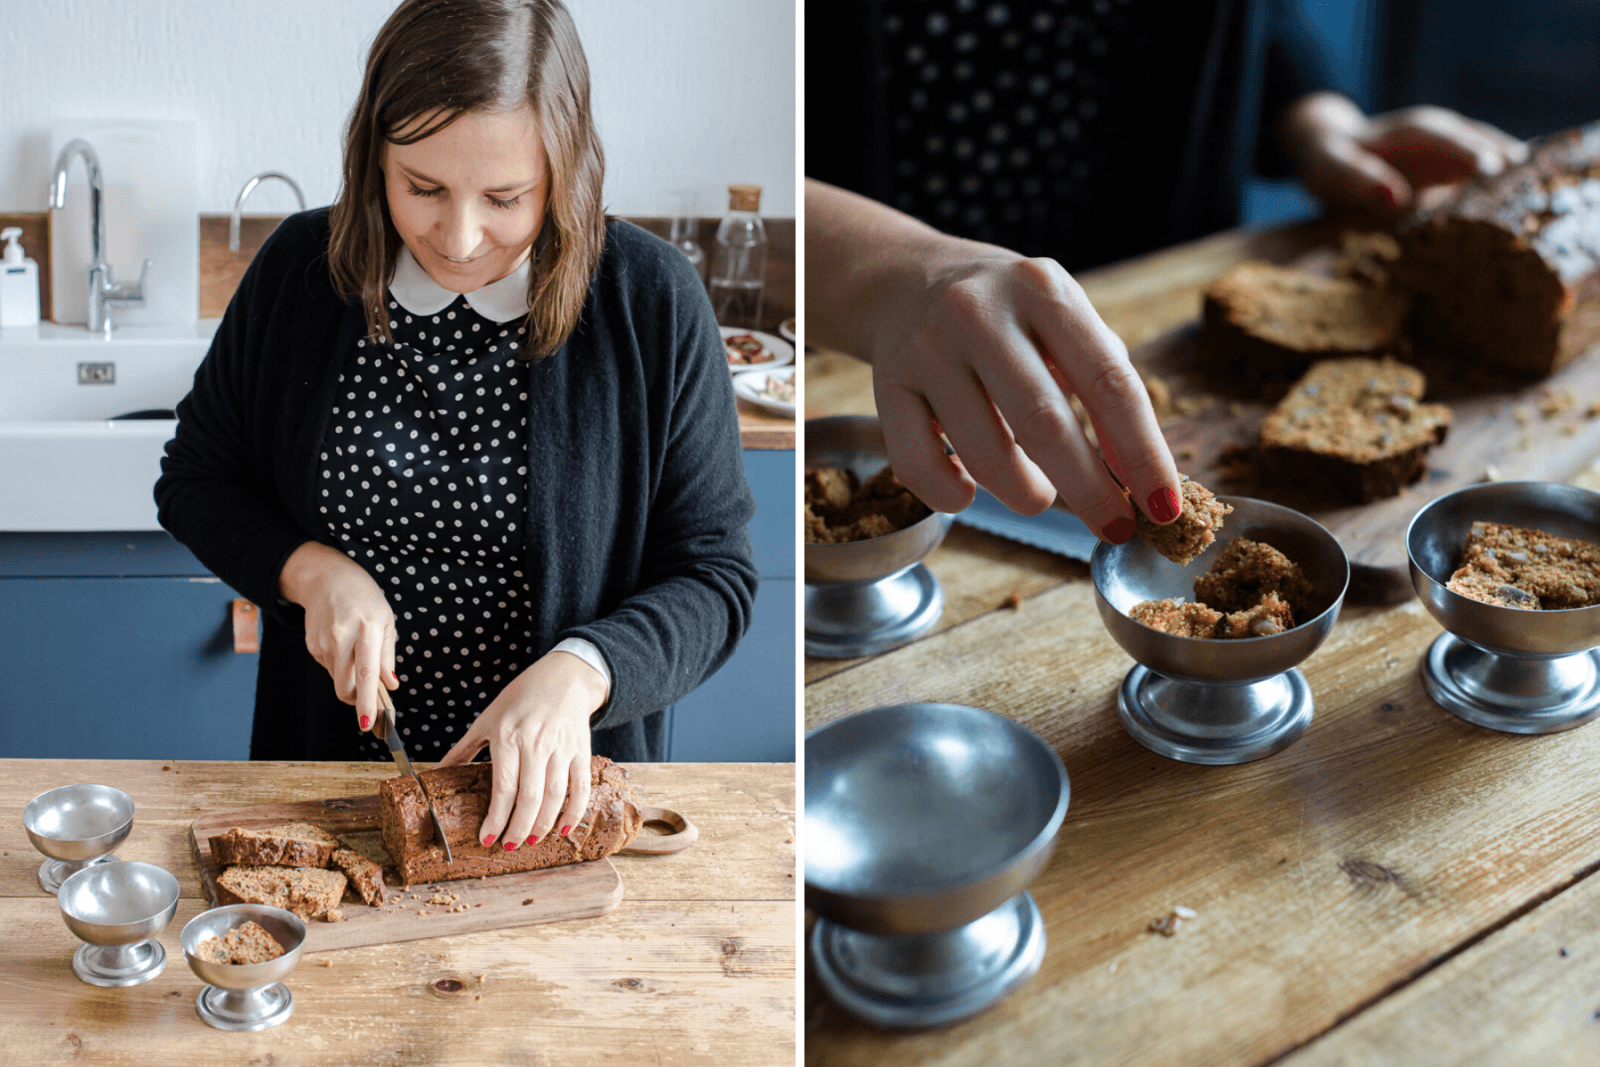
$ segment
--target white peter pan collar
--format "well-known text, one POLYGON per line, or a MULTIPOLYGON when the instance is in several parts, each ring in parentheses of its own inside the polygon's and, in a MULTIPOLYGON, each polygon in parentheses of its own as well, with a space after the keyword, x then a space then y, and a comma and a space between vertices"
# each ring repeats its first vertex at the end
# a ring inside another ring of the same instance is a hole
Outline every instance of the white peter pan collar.
POLYGON ((460 295, 464 295, 468 304, 477 312, 493 322, 503 323, 526 316, 529 310, 528 293, 531 268, 531 255, 521 266, 505 277, 464 294, 458 294, 439 285, 416 260, 408 248, 402 243, 389 289, 390 293, 397 302, 413 315, 434 315, 445 309, 460 295))

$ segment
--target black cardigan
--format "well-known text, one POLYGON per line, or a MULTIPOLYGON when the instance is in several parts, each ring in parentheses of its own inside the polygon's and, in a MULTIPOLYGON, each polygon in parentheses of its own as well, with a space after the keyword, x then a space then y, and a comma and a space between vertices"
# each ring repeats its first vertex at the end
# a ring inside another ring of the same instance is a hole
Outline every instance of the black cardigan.
MULTIPOLYGON (((602 651, 612 672, 611 694, 593 733, 594 751, 627 760, 661 759, 665 742, 661 709, 691 691, 727 660, 749 625, 757 581, 746 527, 755 507, 744 474, 730 378, 709 300, 689 263, 669 245, 622 221, 609 221, 601 259, 577 328, 560 350, 534 364, 531 377, 526 571, 535 599, 529 608, 535 655, 569 636, 588 638, 602 651)), ((334 294, 327 264, 327 208, 286 218, 256 256, 227 309, 189 395, 177 407, 179 422, 154 489, 161 523, 210 570, 263 609, 264 627, 251 748, 254 759, 316 759, 347 750, 354 717, 305 646, 303 611, 278 597, 278 576, 288 556, 308 539, 338 546, 316 509, 314 483, 340 366, 366 329, 360 307, 334 294)))

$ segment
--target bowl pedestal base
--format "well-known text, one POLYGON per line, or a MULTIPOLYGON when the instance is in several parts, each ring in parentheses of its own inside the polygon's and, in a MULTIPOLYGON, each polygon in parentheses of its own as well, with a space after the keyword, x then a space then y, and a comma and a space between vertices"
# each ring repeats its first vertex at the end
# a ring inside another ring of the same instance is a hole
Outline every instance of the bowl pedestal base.
POLYGON ((256 1031, 280 1025, 290 1017, 294 1008, 292 993, 281 981, 265 986, 240 990, 230 990, 208 985, 196 996, 196 1012, 211 1027, 229 1031, 256 1031))
POLYGON ((1306 678, 1297 667, 1256 681, 1237 683, 1204 683, 1167 678, 1141 665, 1133 668, 1123 680, 1118 696, 1118 714, 1125 731, 1147 749, 1182 762, 1209 765, 1224 765, 1248 762, 1274 754, 1295 741, 1305 730, 1313 717, 1313 699, 1306 678))
POLYGON ((827 582, 805 584, 805 654, 823 658, 854 658, 874 655, 901 647, 932 628, 942 615, 943 593, 938 581, 924 564, 917 563, 894 574, 872 582, 827 582))
POLYGON ((1551 733, 1576 728, 1600 716, 1600 649, 1592 649, 1564 656, 1548 657, 1515 656, 1489 651, 1446 632, 1433 642, 1423 662, 1423 680, 1430 697, 1451 714, 1476 725, 1503 732, 1523 734, 1551 733))

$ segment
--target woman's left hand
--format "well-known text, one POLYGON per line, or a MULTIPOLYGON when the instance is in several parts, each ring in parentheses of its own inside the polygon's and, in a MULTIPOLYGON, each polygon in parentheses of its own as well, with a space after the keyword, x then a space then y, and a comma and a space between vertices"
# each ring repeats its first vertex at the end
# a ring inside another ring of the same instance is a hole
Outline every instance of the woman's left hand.
POLYGON ((501 840, 506 851, 537 842, 554 830, 568 836, 588 807, 590 791, 590 718, 609 696, 604 677, 580 658, 565 652, 550 652, 520 673, 497 697, 439 762, 438 767, 468 762, 485 747, 489 748, 494 767, 489 808, 477 836, 486 848, 501 840))
POLYGON ((1482 174, 1491 175, 1527 159, 1527 145, 1495 127, 1444 108, 1429 106, 1411 107, 1367 117, 1352 100, 1332 92, 1311 93, 1286 108, 1279 121, 1280 141, 1296 164, 1306 188, 1326 204, 1393 215, 1417 207, 1417 196, 1428 187, 1450 184, 1482 174))

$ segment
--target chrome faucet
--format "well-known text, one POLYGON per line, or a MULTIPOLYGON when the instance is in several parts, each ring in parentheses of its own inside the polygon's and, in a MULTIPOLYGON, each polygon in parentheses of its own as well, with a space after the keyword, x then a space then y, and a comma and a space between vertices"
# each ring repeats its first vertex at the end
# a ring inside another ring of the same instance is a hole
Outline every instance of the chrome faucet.
POLYGON ((138 283, 114 283, 111 268, 105 259, 105 219, 103 207, 103 189, 100 165, 96 153, 86 140, 77 137, 63 146, 54 166, 48 205, 53 209, 64 209, 68 168, 74 155, 81 155, 84 160, 90 187, 91 237, 91 259, 87 279, 87 327, 90 332, 104 332, 108 338, 113 328, 109 305, 116 303, 136 305, 144 303, 144 286, 152 260, 144 259, 138 283))
POLYGON ((240 250, 240 230, 243 205, 248 197, 260 183, 267 179, 277 179, 286 183, 293 192, 302 211, 306 208, 304 195, 297 183, 287 175, 279 172, 262 172, 249 179, 239 193, 231 215, 230 226, 229 251, 236 253, 240 250))

